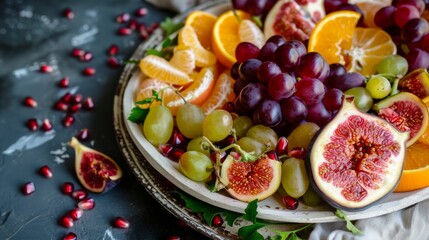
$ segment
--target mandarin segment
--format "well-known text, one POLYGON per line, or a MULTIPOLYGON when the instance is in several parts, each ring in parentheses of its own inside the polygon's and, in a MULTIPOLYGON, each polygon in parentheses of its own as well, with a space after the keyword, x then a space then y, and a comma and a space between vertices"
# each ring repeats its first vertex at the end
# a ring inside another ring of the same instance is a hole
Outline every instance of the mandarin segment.
POLYGON ((194 52, 192 48, 187 46, 176 46, 174 49, 173 55, 169 62, 172 65, 179 69, 188 74, 192 73, 196 65, 195 53, 194 52))
POLYGON ((142 72, 148 77, 161 80, 167 83, 178 85, 184 85, 191 82, 192 80, 186 73, 175 67, 168 62, 168 61, 161 57, 153 55, 149 55, 140 60, 139 66, 142 72))
POLYGON ((224 72, 219 77, 216 82, 213 90, 211 94, 208 98, 201 106, 201 108, 207 116, 210 112, 211 112, 216 109, 220 109, 228 102, 233 102, 235 98, 235 94, 234 93, 233 88, 235 81, 231 76, 224 72))
POLYGON ((198 37, 193 27, 185 25, 180 31, 178 36, 178 40, 179 46, 187 46, 192 48, 195 54, 195 63, 197 67, 207 67, 215 65, 217 60, 215 55, 210 51, 204 48, 199 41, 198 37))
MULTIPOLYGON (((170 85, 162 81, 155 79, 147 78, 142 80, 140 85, 136 93, 135 100, 135 102, 138 102, 144 100, 144 99, 152 97, 152 91, 156 91, 159 95, 163 102, 166 103, 170 101, 177 95, 173 89, 170 85)), ((154 101, 150 106, 151 107, 157 106, 162 104, 158 101, 154 101)), ((149 107, 149 105, 147 104, 139 104, 140 107, 143 108, 149 107)))
POLYGON ((263 48, 262 47, 265 43, 265 36, 261 29, 252 21, 248 19, 243 19, 245 20, 242 20, 239 26, 239 30, 238 31, 240 42, 248 42, 253 44, 259 48, 263 48))
POLYGON ((217 16, 211 14, 203 11, 194 11, 190 13, 186 19, 185 24, 193 27, 198 37, 199 41, 203 47, 207 49, 211 49, 212 30, 215 23, 217 19, 217 16))

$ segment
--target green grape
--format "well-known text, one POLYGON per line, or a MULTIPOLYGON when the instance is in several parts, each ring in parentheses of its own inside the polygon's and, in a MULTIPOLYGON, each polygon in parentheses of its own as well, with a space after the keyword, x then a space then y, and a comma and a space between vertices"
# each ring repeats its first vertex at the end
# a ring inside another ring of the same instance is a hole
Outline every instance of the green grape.
POLYGON ((354 103, 357 108, 362 112, 366 112, 372 107, 373 103, 373 98, 372 98, 370 93, 366 88, 360 87, 355 87, 350 89, 345 92, 345 95, 350 95, 354 96, 354 103))
POLYGON ((254 155, 258 156, 265 152, 266 148, 263 144, 255 139, 248 137, 243 137, 237 141, 237 143, 244 151, 249 152, 253 152, 254 155))
POLYGON ((323 200, 317 192, 310 186, 309 186, 307 190, 303 196, 302 197, 303 202, 307 205, 312 207, 317 206, 321 204, 323 200))
POLYGON ((391 91, 391 85, 388 79, 384 77, 376 75, 369 79, 366 85, 366 88, 369 92, 373 99, 381 99, 387 97, 391 91))
POLYGON ((202 137, 196 137, 189 142, 187 146, 187 151, 195 151, 200 152, 204 154, 209 157, 210 157, 210 149, 209 147, 202 144, 203 142, 203 141, 202 137))
POLYGON ((275 131, 269 127, 267 127, 263 125, 255 125, 248 130, 246 136, 254 139, 260 142, 266 146, 267 147, 266 149, 267 151, 275 149, 276 145, 278 141, 278 137, 275 131))
POLYGON ((171 112, 167 107, 161 106, 156 106, 151 108, 144 122, 143 127, 143 133, 147 140, 153 145, 158 147, 161 144, 167 143, 171 136, 173 131, 173 116, 171 112))
POLYGON ((306 149, 307 150, 315 134, 319 131, 320 127, 316 124, 311 122, 305 122, 296 127, 289 135, 287 138, 288 142, 288 150, 291 150, 295 148, 302 147, 306 149))
POLYGON ((284 161, 282 165, 282 185, 287 194, 292 197, 298 198, 304 195, 307 190, 309 186, 309 181, 305 167, 304 160, 293 158, 289 158, 284 161))
POLYGON ((408 64, 407 60, 403 57, 399 55, 392 55, 385 58, 377 64, 376 69, 377 73, 384 74, 389 74, 405 76, 408 70, 408 64))
POLYGON ((213 169, 212 163, 209 157, 200 152, 194 151, 187 151, 180 156, 179 161, 179 167, 183 174, 190 179, 196 181, 203 181, 209 178, 213 169))
POLYGON ((231 116, 230 113, 224 110, 219 109, 213 111, 208 115, 206 117, 203 122, 203 135, 213 142, 221 141, 229 135, 232 129, 233 125, 233 121, 231 116))
POLYGON ((176 120, 177 126, 180 132, 186 137, 192 139, 202 135, 202 127, 205 115, 201 108, 194 104, 186 103, 179 108, 176 115, 176 120))
POLYGON ((247 131, 253 126, 253 122, 251 118, 247 116, 239 116, 233 120, 233 128, 235 129, 237 138, 241 138, 245 136, 246 136, 247 131))

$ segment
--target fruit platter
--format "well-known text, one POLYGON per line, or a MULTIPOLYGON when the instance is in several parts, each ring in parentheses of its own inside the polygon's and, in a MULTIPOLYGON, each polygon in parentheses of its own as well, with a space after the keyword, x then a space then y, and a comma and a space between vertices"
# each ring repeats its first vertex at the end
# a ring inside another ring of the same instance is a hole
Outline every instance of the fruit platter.
POLYGON ((126 159, 136 176, 151 194, 170 211, 197 229, 211 236, 217 236, 220 230, 202 223, 201 217, 185 207, 170 194, 176 188, 200 201, 231 212, 243 213, 250 202, 257 201, 258 219, 274 222, 295 223, 313 223, 343 221, 335 212, 336 208, 345 212, 349 220, 365 219, 397 211, 429 198, 429 130, 428 126, 429 86, 429 27, 425 2, 416 0, 382 1, 308 1, 281 0, 277 1, 210 1, 163 23, 150 38, 139 46, 126 66, 119 82, 114 104, 115 128, 119 144, 126 159))

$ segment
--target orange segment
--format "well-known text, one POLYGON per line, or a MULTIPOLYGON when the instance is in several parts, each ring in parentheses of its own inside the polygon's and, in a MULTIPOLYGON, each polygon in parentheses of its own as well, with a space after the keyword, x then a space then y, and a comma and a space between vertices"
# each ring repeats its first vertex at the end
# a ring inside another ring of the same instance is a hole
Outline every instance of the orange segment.
MULTIPOLYGON (((235 53, 235 49, 240 42, 240 38, 238 33, 239 29, 239 21, 232 11, 229 11, 222 14, 218 19, 215 24, 213 29, 212 46, 214 52, 219 61, 225 66, 229 68, 236 62, 235 53)), ((250 15, 242 11, 236 10, 237 16, 242 20, 246 19, 250 19, 250 15)))
POLYGON ((217 60, 215 55, 210 51, 204 48, 199 41, 198 37, 193 27, 188 25, 189 26, 185 25, 180 31, 178 37, 178 42, 179 46, 187 46, 192 48, 195 54, 195 63, 197 67, 207 67, 215 65, 217 60))
MULTIPOLYGON (((155 79, 147 78, 142 80, 136 95, 135 100, 136 102, 144 100, 144 99, 152 97, 152 91, 156 91, 159 95, 164 103, 166 103, 172 100, 177 95, 174 91, 170 85, 162 81, 155 79)), ((153 103, 152 102, 151 107, 156 106, 161 104, 161 103, 157 101, 153 103)), ((142 108, 148 107, 147 104, 143 104, 145 105, 138 105, 142 108)))
POLYGON ((240 42, 249 42, 253 44, 259 48, 262 48, 265 43, 265 36, 261 29, 252 21, 248 19, 243 19, 245 20, 242 20, 239 26, 239 31, 238 31, 240 42))
POLYGON ((176 46, 174 49, 173 55, 169 62, 172 65, 186 73, 190 74, 194 69, 196 65, 195 62, 195 54, 192 48, 187 46, 176 46))
POLYGON ((201 105, 201 109, 203 110, 206 115, 213 111, 213 110, 222 108, 227 102, 233 102, 235 98, 235 95, 233 89, 234 83, 234 79, 227 74, 226 73, 222 73, 217 80, 213 90, 211 94, 205 102, 201 105))
MULTIPOLYGON (((426 130, 423 134, 418 140, 420 142, 428 145, 429 148, 429 125, 428 127, 427 125, 426 130)), ((429 96, 421 100, 426 104, 429 110, 429 96)))
POLYGON ((212 31, 214 25, 217 19, 217 16, 211 14, 203 11, 194 11, 190 13, 186 19, 185 24, 193 27, 198 37, 199 41, 203 47, 207 49, 211 49, 211 45, 212 31))
POLYGON ((139 66, 142 72, 148 77, 161 80, 167 83, 178 85, 184 85, 192 81, 192 80, 186 73, 175 67, 171 65, 168 61, 161 57, 153 55, 149 55, 140 60, 139 66))

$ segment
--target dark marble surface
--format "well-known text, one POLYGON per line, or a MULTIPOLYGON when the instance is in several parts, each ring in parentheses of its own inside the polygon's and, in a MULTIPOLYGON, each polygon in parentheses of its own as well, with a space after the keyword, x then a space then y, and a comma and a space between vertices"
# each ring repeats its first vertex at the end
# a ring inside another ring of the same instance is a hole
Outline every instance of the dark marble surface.
POLYGON ((166 239, 173 234, 185 239, 206 239, 202 235, 182 226, 176 218, 168 212, 154 199, 146 191, 137 181, 123 159, 116 142, 113 127, 113 96, 122 68, 111 69, 106 65, 108 57, 106 51, 112 43, 120 46, 118 57, 126 60, 141 41, 137 33, 126 36, 119 36, 116 32, 121 25, 115 22, 115 17, 122 12, 132 12, 139 7, 148 7, 149 15, 136 19, 149 25, 154 22, 162 21, 166 16, 173 16, 174 13, 156 9, 142 0, 66 1, 42 0, 38 1, 22 0, 0 0, 0 186, 0 239, 60 239, 70 231, 75 232, 79 239, 166 239), (78 189, 80 186, 74 172, 74 154, 71 148, 66 146, 66 142, 82 128, 88 128, 91 135, 86 144, 114 158, 123 169, 124 175, 122 182, 110 192, 102 194, 89 194, 95 199, 96 205, 95 209, 85 212, 72 229, 66 229, 57 223, 60 218, 76 206, 76 201, 60 192, 60 187, 65 181, 73 182, 78 189), (80 111, 75 114, 76 121, 70 128, 65 128, 61 122, 66 113, 53 110, 52 105, 67 91, 78 93, 85 97, 92 97, 96 108, 92 111, 80 111), (32 132, 26 128, 25 123, 29 118, 50 119, 55 129, 47 133, 40 130, 32 132), (69 56, 73 47, 78 47, 94 53, 94 59, 89 62, 82 62, 69 56), (111 221, 117 216, 121 216, 129 220, 131 225, 129 229, 116 229, 111 226, 111 221), (32 195, 24 196, 20 190, 21 186, 28 181, 33 181, 37 189, 32 195), (48 165, 53 171, 53 178, 45 179, 37 172, 42 165, 48 165), (37 100, 38 106, 34 109, 23 106, 22 101, 27 96, 31 96, 37 100), (56 85, 63 76, 70 76, 70 88, 62 89, 56 85), (54 71, 48 74, 39 72, 39 66, 45 63, 54 66, 54 71), (65 7, 70 7, 76 16, 70 20, 60 15, 65 7), (98 72, 93 76, 83 76, 81 72, 84 67, 94 67, 98 72))

